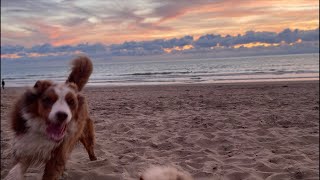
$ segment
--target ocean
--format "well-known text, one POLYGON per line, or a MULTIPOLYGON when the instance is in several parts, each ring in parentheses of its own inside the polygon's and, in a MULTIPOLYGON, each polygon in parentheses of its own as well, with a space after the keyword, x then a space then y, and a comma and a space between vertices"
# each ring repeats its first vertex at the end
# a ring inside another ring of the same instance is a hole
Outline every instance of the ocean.
MULTIPOLYGON (((100 60, 96 62, 93 58, 94 70, 88 84, 93 86, 106 85, 132 85, 177 84, 214 83, 245 82, 252 82, 302 80, 319 80, 319 54, 298 54, 296 55, 255 56, 249 57, 216 58, 173 60, 135 60, 111 60, 106 61, 100 60)), ((1 78, 5 79, 6 86, 16 87, 19 86, 31 86, 38 80, 43 79, 47 79, 59 82, 65 81, 70 71, 69 60, 7 60, 1 62, 1 78)))

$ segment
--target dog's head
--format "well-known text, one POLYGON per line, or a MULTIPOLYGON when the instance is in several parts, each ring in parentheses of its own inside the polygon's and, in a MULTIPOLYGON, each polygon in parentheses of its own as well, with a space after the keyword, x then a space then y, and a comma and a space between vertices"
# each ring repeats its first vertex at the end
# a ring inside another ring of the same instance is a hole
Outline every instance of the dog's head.
MULTIPOLYGON (((66 135, 66 134, 74 132, 76 125, 75 121, 79 119, 78 117, 83 116, 84 111, 82 110, 85 104, 85 99, 79 92, 85 85, 92 71, 92 63, 87 57, 79 57, 73 61, 73 66, 72 71, 65 83, 56 83, 46 80, 41 80, 36 82, 33 88, 26 91, 23 97, 22 103, 19 105, 21 110, 21 115, 28 129, 39 133, 46 134, 48 138, 56 142, 60 142, 66 135)), ((19 125, 14 124, 14 128, 19 129, 19 125)))
POLYGON ((22 117, 26 120, 27 125, 31 131, 37 131, 46 134, 48 138, 56 142, 60 142, 64 138, 67 133, 72 131, 71 122, 78 119, 79 111, 83 103, 83 97, 79 94, 78 89, 76 84, 72 83, 64 83, 60 84, 49 81, 44 80, 42 81, 37 81, 33 88, 26 93, 26 97, 25 102, 29 105, 24 108, 22 113, 22 117))

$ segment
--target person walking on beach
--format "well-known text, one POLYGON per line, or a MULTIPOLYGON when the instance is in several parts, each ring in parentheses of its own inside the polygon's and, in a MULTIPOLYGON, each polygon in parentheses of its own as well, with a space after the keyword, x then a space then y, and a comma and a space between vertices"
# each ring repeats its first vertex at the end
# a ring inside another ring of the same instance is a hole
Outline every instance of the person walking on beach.
POLYGON ((4 89, 5 83, 3 78, 2 81, 2 89, 4 89))

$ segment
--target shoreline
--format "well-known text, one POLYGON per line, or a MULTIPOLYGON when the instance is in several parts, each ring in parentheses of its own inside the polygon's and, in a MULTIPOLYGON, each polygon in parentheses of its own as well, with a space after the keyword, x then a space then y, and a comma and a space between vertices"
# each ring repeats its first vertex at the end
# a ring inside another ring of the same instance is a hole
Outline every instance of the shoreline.
MULTIPOLYGON (((92 88, 104 88, 108 87, 112 88, 121 87, 138 87, 167 86, 205 86, 210 85, 208 86, 213 86, 218 85, 216 86, 227 85, 254 85, 273 84, 281 84, 285 83, 287 84, 306 83, 319 83, 320 81, 319 79, 315 79, 309 80, 281 80, 277 81, 272 80, 268 81, 244 81, 238 82, 240 81, 234 82, 213 82, 193 83, 171 83, 157 84, 125 84, 117 85, 113 84, 107 85, 106 84, 102 85, 91 85, 89 84, 85 86, 85 89, 92 88)), ((4 88, 13 89, 23 89, 32 87, 32 85, 28 86, 10 86, 4 88)))
POLYGON ((194 83, 182 83, 162 84, 151 84, 131 85, 88 85, 87 88, 95 88, 114 87, 141 87, 156 86, 154 87, 161 86, 209 86, 234 85, 260 85, 269 84, 267 85, 274 84, 288 84, 307 83, 319 83, 320 81, 318 80, 282 80, 278 81, 254 81, 234 82, 214 82, 194 83))

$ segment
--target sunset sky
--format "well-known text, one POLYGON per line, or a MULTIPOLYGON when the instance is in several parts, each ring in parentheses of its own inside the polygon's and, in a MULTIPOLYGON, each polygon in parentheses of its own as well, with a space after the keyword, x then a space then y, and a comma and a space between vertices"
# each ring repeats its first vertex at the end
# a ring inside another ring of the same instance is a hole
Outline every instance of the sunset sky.
POLYGON ((196 38, 205 34, 211 34, 232 35, 243 34, 248 30, 279 32, 286 28, 294 29, 307 30, 315 29, 319 27, 319 0, 313 0, 202 0, 164 0, 160 1, 152 0, 134 0, 126 1, 114 0, 110 1, 106 0, 41 0, 37 1, 33 0, 1 0, 1 45, 21 45, 26 47, 30 47, 40 44, 48 43, 54 46, 69 45, 73 45, 81 43, 92 43, 115 44, 122 43, 126 41, 141 41, 159 39, 179 38, 190 35, 196 38))

